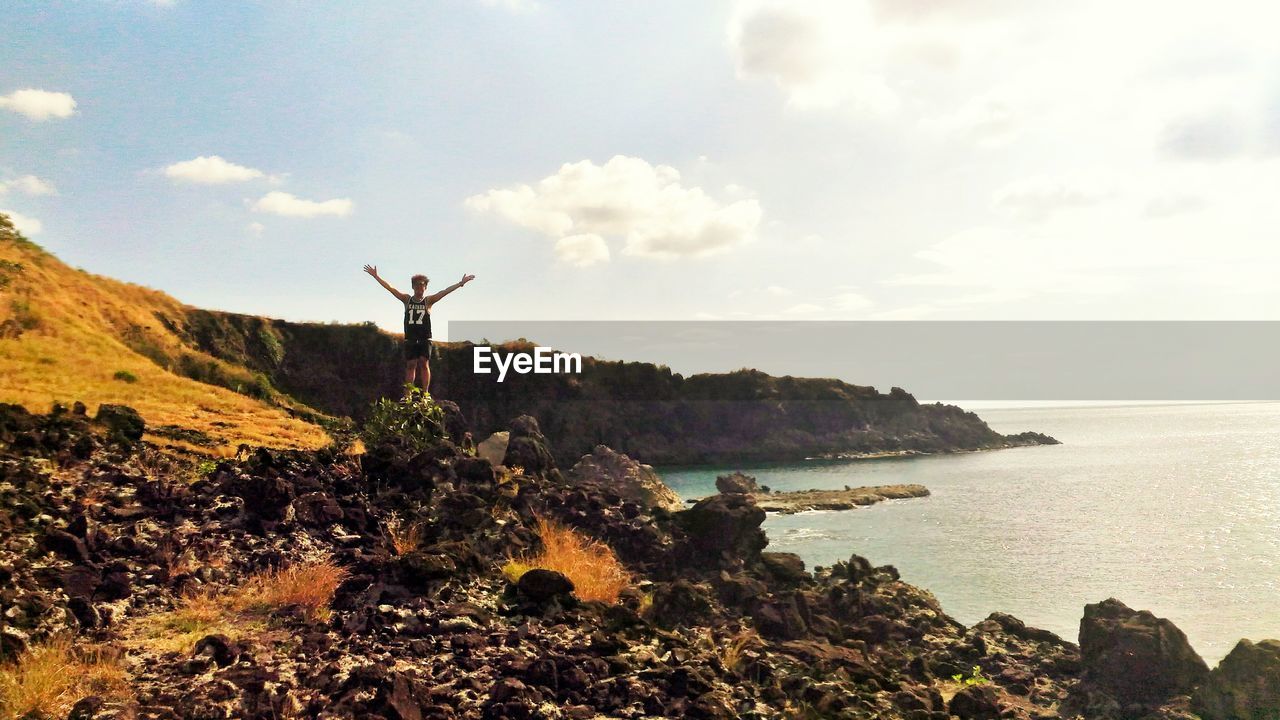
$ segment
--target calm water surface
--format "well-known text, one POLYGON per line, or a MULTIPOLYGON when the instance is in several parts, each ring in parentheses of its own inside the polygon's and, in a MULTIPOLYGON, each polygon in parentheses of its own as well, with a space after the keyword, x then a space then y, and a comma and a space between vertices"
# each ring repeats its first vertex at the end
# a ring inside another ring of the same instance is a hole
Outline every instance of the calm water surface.
POLYGON ((886 502, 859 510, 769 516, 764 526, 773 550, 799 553, 811 568, 861 554, 876 564, 895 564, 905 580, 933 591, 949 614, 970 625, 999 609, 1076 642, 1083 605, 1110 597, 1173 620, 1211 667, 1241 639, 1280 639, 1280 403, 1242 404, 1000 409, 979 411, 995 430, 1006 433, 1037 429, 1059 438, 1064 445, 915 458, 692 469, 659 468, 664 479, 686 499, 714 493, 714 476, 738 468, 779 490, 907 483, 925 484, 933 494, 928 498, 886 502))

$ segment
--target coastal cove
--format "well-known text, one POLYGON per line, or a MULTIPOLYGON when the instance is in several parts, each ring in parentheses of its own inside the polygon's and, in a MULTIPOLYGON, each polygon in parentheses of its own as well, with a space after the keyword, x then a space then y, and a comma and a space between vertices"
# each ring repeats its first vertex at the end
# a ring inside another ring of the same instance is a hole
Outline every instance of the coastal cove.
POLYGON ((985 452, 849 461, 828 460, 736 467, 658 468, 664 480, 686 500, 715 493, 714 476, 741 469, 774 490, 786 491, 916 483, 928 487, 929 497, 892 500, 848 511, 814 511, 788 515, 770 513, 764 525, 771 551, 798 553, 812 569, 861 553, 873 562, 896 565, 905 580, 934 592, 948 613, 968 625, 1000 610, 1075 642, 1083 606, 1112 596, 1175 622, 1211 667, 1243 637, 1257 640, 1280 635, 1280 612, 1273 602, 1280 585, 1280 469, 1280 403, 1251 403, 1006 409, 984 409, 980 413, 996 432, 1016 432, 1031 427, 1060 439, 1063 444, 985 452))

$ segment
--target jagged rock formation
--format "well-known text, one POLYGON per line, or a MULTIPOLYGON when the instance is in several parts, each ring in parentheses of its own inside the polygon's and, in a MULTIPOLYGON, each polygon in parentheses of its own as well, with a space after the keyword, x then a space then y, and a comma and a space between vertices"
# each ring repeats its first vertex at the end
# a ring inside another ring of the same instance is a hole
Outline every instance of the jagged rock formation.
POLYGON ((715 483, 717 490, 722 493, 760 493, 761 489, 755 478, 740 472, 735 472, 725 475, 717 476, 715 483))
POLYGON ((1233 650, 1224 658, 1192 696, 1192 708, 1206 720, 1264 720, 1280 717, 1280 640, 1265 640, 1255 643, 1242 639, 1233 650))
MULTIPOLYGON (((62 631, 123 649, 133 698, 127 701, 90 697, 78 703, 72 717, 203 718, 772 718, 799 717, 943 720, 950 717, 1061 718, 1062 703, 1088 683, 1095 696, 1134 691, 1135 685, 1097 675, 1114 648, 1148 648, 1137 637, 1177 638, 1177 632, 1114 612, 1091 612, 1088 665, 1075 645, 998 612, 969 629, 949 617, 928 592, 904 583, 891 566, 876 567, 860 556, 810 572, 796 555, 765 552, 764 513, 749 494, 718 494, 676 513, 626 500, 599 482, 566 483, 540 427, 530 417, 514 420, 505 460, 525 473, 511 479, 445 441, 413 456, 394 445, 374 447, 362 459, 333 452, 254 452, 197 472, 164 465, 149 447, 73 411, 37 416, 0 406, 0 616, 5 618, 0 651, 9 657, 62 631), (149 621, 195 594, 226 591, 265 569, 285 566, 326 555, 347 569, 326 619, 279 607, 264 628, 211 632, 174 652, 140 642, 149 621), (637 580, 614 605, 579 600, 567 578, 553 572, 528 572, 512 585, 498 569, 504 558, 538 548, 537 517, 557 519, 609 544, 637 580), (388 521, 394 516, 415 522, 416 541, 398 549, 388 521)), ((1189 665, 1181 650, 1151 666, 1150 685, 1184 692, 1189 665)), ((1182 693, 1149 710, 1146 717, 1173 719, 1189 699, 1182 693)), ((1090 718, 1123 718, 1116 699, 1090 718)))
POLYGON ((576 485, 595 483, 611 489, 626 500, 637 503, 644 508, 660 507, 669 511, 681 510, 683 504, 679 496, 663 482, 651 466, 642 464, 601 444, 590 454, 584 456, 572 467, 567 476, 569 482, 576 485))
POLYGON ((1080 648, 1085 671, 1084 679, 1066 705, 1067 710, 1094 717, 1142 718, 1168 704, 1184 708, 1191 692, 1206 679, 1210 670, 1190 645, 1184 633, 1166 619, 1157 617, 1148 611, 1134 611, 1115 598, 1110 598, 1102 602, 1086 605, 1080 628, 1080 648))

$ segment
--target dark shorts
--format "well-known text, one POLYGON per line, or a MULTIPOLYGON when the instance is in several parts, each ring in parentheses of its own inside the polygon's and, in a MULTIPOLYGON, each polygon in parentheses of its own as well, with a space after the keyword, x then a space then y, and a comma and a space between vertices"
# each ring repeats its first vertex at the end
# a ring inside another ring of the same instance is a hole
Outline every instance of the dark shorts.
POLYGON ((431 342, 431 338, 412 338, 406 337, 404 347, 404 355, 406 360, 412 360, 420 358, 425 359, 430 359, 431 342))

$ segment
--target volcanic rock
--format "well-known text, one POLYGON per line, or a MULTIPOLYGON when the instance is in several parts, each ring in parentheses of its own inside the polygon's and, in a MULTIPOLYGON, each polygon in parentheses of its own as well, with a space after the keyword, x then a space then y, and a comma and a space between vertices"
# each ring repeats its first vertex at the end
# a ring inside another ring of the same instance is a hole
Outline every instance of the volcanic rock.
POLYGON ((746 494, 762 492, 755 477, 739 472, 735 472, 730 474, 717 476, 715 483, 718 492, 727 494, 732 493, 746 494))
POLYGON ((1207 680, 1192 694, 1192 709, 1208 720, 1266 720, 1280 716, 1280 640, 1266 639, 1255 644, 1246 639, 1241 641, 1209 674, 1207 680))
POLYGON ((721 494, 704 498, 688 509, 675 514, 673 518, 685 531, 688 536, 683 552, 685 558, 696 566, 713 568, 722 567, 733 568, 746 562, 752 563, 758 560, 760 552, 769 542, 760 527, 767 514, 757 506, 750 495, 735 494, 725 495, 721 494))
POLYGON ((580 485, 586 483, 596 482, 627 500, 638 503, 641 508, 661 507, 672 512, 682 510, 683 504, 679 496, 663 482, 651 466, 639 463, 624 454, 616 452, 604 445, 597 445, 592 454, 584 455, 569 472, 567 479, 571 484, 580 485))
POLYGON ((1207 666, 1191 647, 1184 633, 1167 619, 1157 617, 1148 611, 1134 611, 1117 599, 1111 598, 1099 603, 1086 605, 1080 628, 1080 650, 1088 684, 1114 697, 1121 706, 1156 707, 1175 695, 1189 693, 1204 681, 1209 672, 1207 666))

